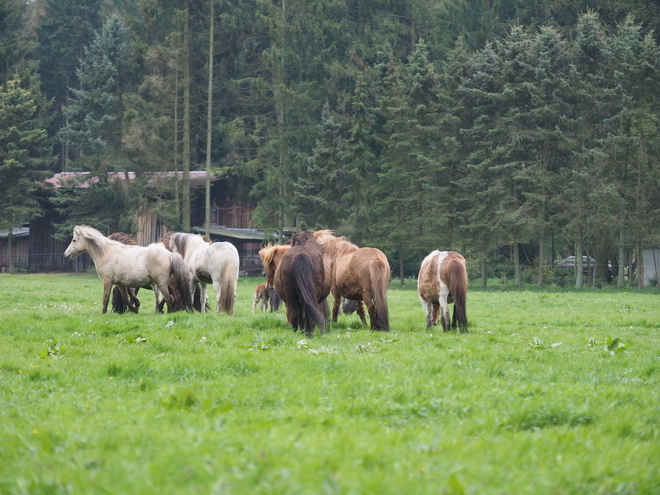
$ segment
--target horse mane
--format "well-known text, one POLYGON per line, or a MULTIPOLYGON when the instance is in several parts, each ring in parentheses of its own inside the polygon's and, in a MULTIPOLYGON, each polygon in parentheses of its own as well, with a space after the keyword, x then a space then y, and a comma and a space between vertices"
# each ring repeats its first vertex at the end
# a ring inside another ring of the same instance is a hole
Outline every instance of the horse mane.
POLYGON ((290 245, 274 245, 270 243, 263 248, 258 252, 262 260, 264 265, 266 265, 272 262, 275 255, 279 250, 286 250, 290 248, 290 245))
POLYGON ((184 258, 186 257, 186 251, 195 241, 200 241, 206 245, 212 243, 206 237, 197 234, 178 232, 166 235, 167 238, 169 235, 169 242, 175 246, 180 255, 184 258))
POLYGON ((358 246, 352 243, 344 236, 340 237, 335 237, 329 229, 315 232, 315 236, 317 240, 329 257, 333 259, 359 250, 358 246))
POLYGON ((105 246, 105 242, 107 239, 101 232, 94 228, 86 225, 80 225, 75 227, 74 231, 89 241, 91 245, 97 249, 97 250, 102 251, 105 246))
POLYGON ((123 232, 116 232, 109 235, 108 239, 120 242, 127 245, 138 245, 137 241, 130 235, 123 232))
POLYGON ((170 252, 171 250, 170 243, 173 232, 167 232, 160 240, 159 242, 163 244, 170 252))

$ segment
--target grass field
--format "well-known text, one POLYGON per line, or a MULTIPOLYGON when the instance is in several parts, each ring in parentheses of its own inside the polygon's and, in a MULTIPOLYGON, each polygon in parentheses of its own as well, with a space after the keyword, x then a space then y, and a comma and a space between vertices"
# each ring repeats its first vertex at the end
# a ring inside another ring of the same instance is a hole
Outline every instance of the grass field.
POLYGON ((468 296, 469 335, 427 331, 413 282, 404 288, 393 282, 388 294, 392 332, 376 334, 361 326, 356 315, 342 316, 329 333, 310 339, 292 332, 281 314, 251 314, 251 292, 260 279, 240 279, 236 315, 153 314, 153 294, 141 291, 142 311, 139 315, 100 314, 102 284, 95 275, 0 275, 0 494, 536 494, 660 494, 660 292, 654 289, 576 291, 471 289, 468 296))

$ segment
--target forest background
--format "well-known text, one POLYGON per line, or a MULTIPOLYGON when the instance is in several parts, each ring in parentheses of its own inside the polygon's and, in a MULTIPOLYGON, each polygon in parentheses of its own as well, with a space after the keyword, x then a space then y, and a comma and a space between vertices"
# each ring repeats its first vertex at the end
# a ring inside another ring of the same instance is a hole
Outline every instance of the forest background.
MULTIPOLYGON (((487 262, 498 245, 509 243, 515 283, 521 283, 520 244, 538 245, 535 283, 544 284, 548 239, 556 239, 574 252, 579 266, 583 253, 596 257, 596 280, 605 280, 609 261, 617 285, 625 284, 627 265, 640 258, 642 249, 658 245, 660 56, 658 47, 660 3, 640 0, 499 0, 244 0, 0 0, 0 228, 19 226, 42 213, 46 195, 62 216, 63 237, 76 222, 134 232, 134 212, 149 204, 172 229, 190 230, 190 170, 204 169, 222 176, 236 199, 256 204, 254 219, 257 228, 282 233, 285 228, 330 228, 358 243, 383 248, 401 277, 433 248, 455 249, 480 262, 482 285, 489 279, 487 262), (47 192, 40 180, 61 171, 86 171, 99 179, 90 187, 47 192), (182 179, 145 189, 146 175, 164 171, 182 171, 182 179), (134 171, 137 180, 113 181, 109 177, 134 171)), ((583 270, 577 267, 575 285, 583 286, 583 270)))

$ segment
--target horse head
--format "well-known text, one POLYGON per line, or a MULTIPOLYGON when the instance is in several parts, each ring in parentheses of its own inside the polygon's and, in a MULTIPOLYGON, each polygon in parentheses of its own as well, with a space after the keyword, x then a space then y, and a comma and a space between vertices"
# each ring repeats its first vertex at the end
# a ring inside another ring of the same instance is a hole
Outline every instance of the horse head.
POLYGON ((99 237, 103 237, 101 233, 90 227, 84 226, 75 226, 73 232, 73 237, 71 242, 63 254, 66 260, 73 259, 83 252, 87 252, 90 247, 101 248, 99 237))
POLYGON ((274 279, 275 273, 282 256, 292 246, 288 245, 274 245, 270 244, 260 250, 259 254, 262 260, 262 264, 266 275, 266 286, 268 290, 273 289, 274 279))

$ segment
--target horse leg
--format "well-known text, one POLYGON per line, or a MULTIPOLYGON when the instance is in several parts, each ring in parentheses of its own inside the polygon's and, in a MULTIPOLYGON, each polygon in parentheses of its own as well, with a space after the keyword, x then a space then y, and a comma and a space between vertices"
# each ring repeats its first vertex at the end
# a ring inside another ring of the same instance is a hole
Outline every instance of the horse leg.
POLYGON ((426 315, 426 328, 428 329, 434 325, 434 318, 436 314, 435 310, 435 306, 431 303, 425 300, 422 300, 422 306, 425 311, 426 315))
POLYGON ((130 297, 129 294, 130 289, 122 285, 118 285, 117 287, 118 287, 124 302, 126 306, 130 312, 137 313, 138 311, 135 306, 134 306, 130 297))
POLYGON ((137 298, 137 294, 139 290, 139 288, 134 288, 136 289, 128 289, 128 294, 130 299, 135 309, 136 314, 140 305, 140 301, 137 298))
MULTIPOLYGON (((206 313, 207 297, 207 288, 206 284, 200 283, 196 283, 199 289, 201 308, 201 313, 206 313)), ((218 291, 216 294, 217 300, 219 300, 220 294, 218 291)), ((217 304, 216 309, 217 314, 219 307, 217 304)))
POLYGON ((376 313, 376 308, 372 298, 372 293, 369 291, 363 291, 363 301, 367 308, 369 314, 370 320, 370 326, 371 330, 380 330, 382 329, 376 313))
POLYGON ((434 304, 430 305, 431 325, 437 325, 438 323, 440 312, 440 304, 438 303, 432 303, 434 304))
POLYGON ((367 325, 366 317, 364 309, 364 306, 362 301, 356 301, 356 311, 363 325, 367 325))
POLYGON ((333 305, 332 318, 332 322, 337 322, 338 315, 341 301, 341 296, 339 292, 337 291, 333 291, 333 298, 334 300, 333 305))
POLYGON ((449 288, 443 284, 440 289, 439 302, 441 310, 442 325, 445 332, 450 330, 450 320, 448 302, 449 292, 449 288))
POLYGON ((159 291, 162 294, 164 299, 167 306, 167 311, 171 312, 173 308, 173 301, 169 291, 169 287, 166 281, 165 283, 154 283, 152 286, 155 295, 156 305, 155 311, 158 313, 162 313, 163 309, 160 303, 159 291))
POLYGON ((103 281, 103 288, 104 288, 102 308, 102 314, 106 314, 107 312, 107 308, 109 301, 110 294, 112 286, 113 285, 111 280, 110 279, 106 279, 104 280, 103 281))

